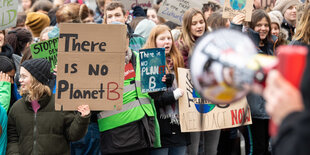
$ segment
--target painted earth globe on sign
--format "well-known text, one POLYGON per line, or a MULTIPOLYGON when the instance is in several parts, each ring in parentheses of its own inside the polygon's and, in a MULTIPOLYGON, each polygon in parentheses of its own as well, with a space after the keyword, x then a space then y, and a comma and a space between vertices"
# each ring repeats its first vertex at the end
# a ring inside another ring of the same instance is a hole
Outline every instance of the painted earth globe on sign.
POLYGON ((241 10, 245 7, 246 3, 246 0, 230 0, 230 6, 235 10, 241 10))
POLYGON ((202 101, 205 102, 200 98, 202 97, 198 94, 197 90, 196 92, 194 89, 192 94, 194 99, 192 100, 194 101, 196 110, 201 113, 207 113, 211 111, 215 108, 215 104, 210 104, 202 103, 202 101))

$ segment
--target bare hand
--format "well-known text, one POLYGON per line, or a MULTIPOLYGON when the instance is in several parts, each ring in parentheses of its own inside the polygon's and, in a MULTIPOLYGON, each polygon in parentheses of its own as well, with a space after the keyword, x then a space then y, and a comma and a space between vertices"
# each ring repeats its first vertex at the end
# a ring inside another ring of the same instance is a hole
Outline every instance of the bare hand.
POLYGON ((162 82, 164 82, 165 84, 166 80, 166 76, 165 74, 162 78, 162 82))
POLYGON ((54 70, 53 68, 54 74, 55 75, 57 75, 57 66, 56 64, 54 70))
POLYGON ((84 117, 90 114, 90 109, 88 105, 82 105, 78 107, 78 112, 80 112, 82 117, 84 117))
POLYGON ((4 73, 1 71, 0 74, 0 81, 4 81, 8 82, 12 81, 10 79, 10 76, 8 74, 4 73))
POLYGON ((287 81, 277 70, 273 70, 268 74, 266 82, 266 87, 263 93, 264 97, 267 101, 266 105, 266 109, 267 113, 271 116, 276 125, 280 125, 283 119, 289 114, 293 112, 300 111, 304 109, 302 98, 300 91, 287 81))
POLYGON ((245 15, 243 14, 239 14, 234 17, 233 18, 231 22, 231 23, 239 25, 241 25, 245 19, 245 15))

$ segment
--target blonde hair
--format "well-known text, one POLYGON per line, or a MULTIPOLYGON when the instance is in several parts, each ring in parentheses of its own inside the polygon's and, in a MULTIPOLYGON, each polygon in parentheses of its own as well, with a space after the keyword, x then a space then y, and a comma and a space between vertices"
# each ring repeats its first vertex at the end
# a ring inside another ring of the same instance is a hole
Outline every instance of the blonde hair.
POLYGON ((190 8, 184 13, 183 20, 182 29, 182 33, 180 37, 180 38, 183 42, 183 44, 181 43, 178 45, 182 46, 182 45, 184 46, 180 48, 183 49, 188 49, 189 51, 189 55, 192 51, 192 49, 195 44, 195 40, 194 37, 191 32, 192 19, 194 15, 201 14, 203 19, 204 19, 205 25, 205 32, 207 32, 207 23, 202 12, 199 10, 195 8, 190 8))
POLYGON ((307 5, 305 8, 300 20, 296 28, 296 32, 294 36, 293 37, 294 40, 300 40, 300 41, 309 45, 310 43, 310 5, 307 5))
MULTIPOLYGON (((174 43, 174 41, 172 35, 171 30, 168 26, 164 25, 156 25, 151 31, 149 36, 143 48, 144 49, 153 48, 157 48, 156 44, 156 40, 157 36, 166 31, 169 31, 172 41, 172 46, 170 52, 165 56, 170 56, 171 59, 173 63, 174 70, 176 74, 176 79, 178 79, 178 73, 177 68, 180 67, 184 67, 184 62, 183 58, 181 54, 176 47, 174 43)), ((168 67, 167 67, 169 72, 170 72, 170 68, 168 67)))
POLYGON ((89 13, 88 7, 84 4, 81 5, 76 3, 70 3, 62 6, 57 10, 56 15, 56 19, 57 23, 81 23, 84 19, 88 17, 89 13))
POLYGON ((20 92, 21 95, 26 95, 26 100, 30 102, 33 101, 38 100, 45 95, 51 96, 51 92, 50 88, 46 85, 43 84, 37 80, 32 76, 30 77, 31 83, 29 89, 24 91, 24 90, 21 89, 20 92))

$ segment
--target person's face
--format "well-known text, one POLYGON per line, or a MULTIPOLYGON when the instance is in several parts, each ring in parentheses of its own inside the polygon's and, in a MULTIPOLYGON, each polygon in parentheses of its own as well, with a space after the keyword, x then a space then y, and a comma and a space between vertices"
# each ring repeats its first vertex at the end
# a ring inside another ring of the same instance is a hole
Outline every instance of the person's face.
POLYGON ((210 10, 204 12, 204 16, 206 20, 207 20, 212 13, 213 13, 212 9, 208 9, 210 10))
POLYGON ((278 38, 280 31, 278 24, 274 23, 272 23, 271 26, 271 34, 277 36, 278 38))
POLYGON ((0 48, 3 46, 4 42, 4 35, 2 31, 0 31, 0 48))
POLYGON ((257 22, 255 28, 254 26, 254 31, 258 32, 261 40, 263 40, 267 37, 269 30, 269 25, 267 20, 265 17, 261 19, 261 20, 257 22))
POLYGON ((20 88, 24 91, 29 89, 31 85, 32 79, 32 77, 30 73, 23 67, 21 67, 20 70, 20 76, 19 81, 21 85, 21 87, 20 88))
POLYGON ((172 47, 172 37, 169 31, 167 30, 159 34, 156 38, 156 48, 165 48, 165 54, 168 54, 170 51, 172 47))
POLYGON ((288 21, 296 21, 296 15, 297 11, 296 10, 296 5, 294 5, 290 7, 285 11, 284 16, 284 18, 288 21))
POLYGON ((90 15, 82 21, 85 23, 94 23, 94 17, 90 15))
POLYGON ((117 21, 123 23, 124 25, 127 19, 123 13, 121 8, 119 7, 113 10, 108 10, 106 11, 107 17, 106 15, 107 20, 107 24, 111 24, 113 21, 117 21))
POLYGON ((24 10, 26 10, 30 9, 32 4, 31 1, 32 0, 22 0, 22 6, 24 10))
POLYGON ((147 11, 147 15, 148 19, 152 20, 154 23, 158 24, 159 21, 158 20, 157 14, 155 10, 153 9, 148 9, 147 11))
POLYGON ((205 22, 202 15, 198 13, 199 14, 197 14, 192 17, 191 28, 191 34, 196 37, 199 37, 203 35, 205 31, 205 22))
POLYGON ((9 75, 10 79, 10 83, 13 84, 14 82, 15 70, 13 69, 14 70, 10 70, 12 71, 5 73, 9 75))

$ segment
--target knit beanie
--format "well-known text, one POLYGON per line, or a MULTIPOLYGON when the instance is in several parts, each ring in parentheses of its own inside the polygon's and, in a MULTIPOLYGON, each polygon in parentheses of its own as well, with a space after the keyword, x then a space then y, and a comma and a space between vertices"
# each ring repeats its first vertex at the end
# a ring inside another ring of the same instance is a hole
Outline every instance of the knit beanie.
POLYGON ((0 71, 1 71, 5 73, 10 72, 10 71, 15 70, 15 66, 13 61, 7 57, 2 55, 0 55, 0 71))
POLYGON ((282 20, 283 22, 283 17, 280 11, 275 10, 268 13, 268 14, 270 18, 271 22, 271 23, 275 23, 278 24, 279 28, 281 28, 282 20))
POLYGON ((289 7, 290 7, 294 5, 296 5, 300 4, 300 1, 298 0, 277 0, 275 4, 275 8, 274 6, 273 10, 277 10, 281 12, 282 14, 283 16, 285 12, 289 7))
POLYGON ((138 17, 143 16, 141 17, 146 17, 146 15, 142 7, 140 6, 136 6, 134 7, 133 8, 133 15, 134 17, 138 17))
POLYGON ((23 67, 28 71, 30 72, 33 77, 40 82, 45 85, 48 85, 48 83, 52 76, 50 72, 51 66, 50 62, 45 59, 41 58, 37 59, 32 59, 24 61, 21 65, 23 67))
POLYGON ((27 14, 26 20, 25 24, 30 28, 34 36, 35 37, 39 37, 41 32, 44 28, 49 26, 50 24, 50 20, 48 16, 46 14, 37 12, 31 12, 27 14))

